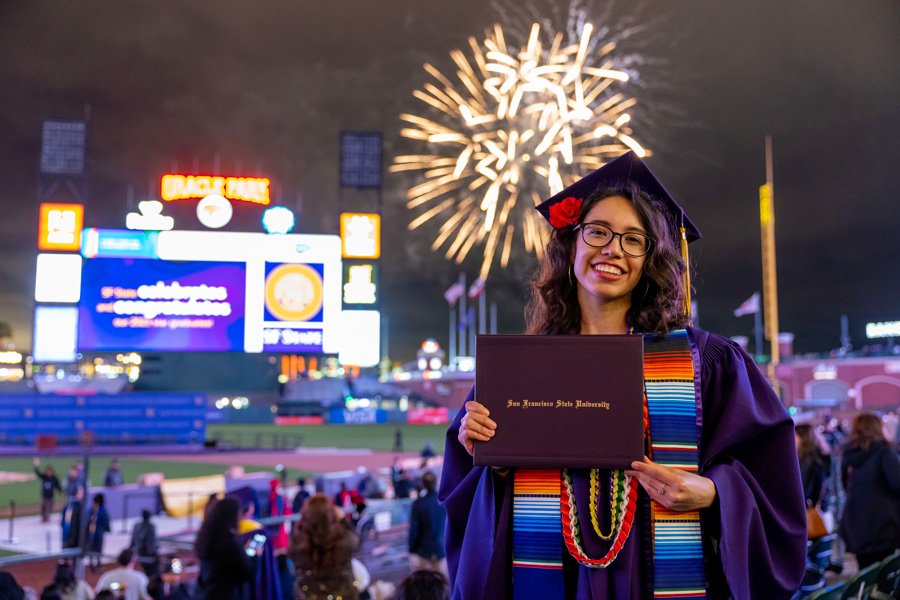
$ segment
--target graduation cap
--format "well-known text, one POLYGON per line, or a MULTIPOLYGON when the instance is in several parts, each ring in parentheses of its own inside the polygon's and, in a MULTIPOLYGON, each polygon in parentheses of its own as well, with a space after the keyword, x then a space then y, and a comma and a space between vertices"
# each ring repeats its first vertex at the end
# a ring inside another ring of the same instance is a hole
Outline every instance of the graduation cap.
MULTIPOLYGON (((674 226, 674 237, 681 240, 682 256, 687 266, 688 260, 688 243, 702 238, 702 234, 666 189, 645 164, 633 151, 629 151, 579 180, 540 204, 535 209, 552 224, 550 208, 570 198, 583 200, 599 189, 630 183, 637 185, 645 193, 662 201, 669 214, 667 221, 674 226)), ((690 315, 690 282, 689 269, 686 269, 682 279, 685 292, 685 314, 690 315)))

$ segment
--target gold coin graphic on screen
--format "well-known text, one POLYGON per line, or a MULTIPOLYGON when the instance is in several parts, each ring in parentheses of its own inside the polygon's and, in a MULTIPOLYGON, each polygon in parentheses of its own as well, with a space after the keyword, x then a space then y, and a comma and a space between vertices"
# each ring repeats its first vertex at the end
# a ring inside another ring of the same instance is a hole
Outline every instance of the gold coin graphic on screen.
POLYGON ((321 275, 312 267, 302 264, 283 264, 272 270, 266 278, 265 291, 265 304, 268 311, 279 320, 286 321, 305 321, 315 316, 321 309, 323 305, 323 284, 321 275))

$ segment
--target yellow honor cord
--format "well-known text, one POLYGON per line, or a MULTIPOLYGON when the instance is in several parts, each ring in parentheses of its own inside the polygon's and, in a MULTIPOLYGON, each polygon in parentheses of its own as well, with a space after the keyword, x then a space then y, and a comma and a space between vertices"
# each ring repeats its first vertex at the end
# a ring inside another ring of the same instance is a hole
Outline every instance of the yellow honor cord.
POLYGON ((618 483, 618 479, 620 471, 614 470, 610 472, 610 506, 611 520, 609 533, 604 535, 602 532, 597 518, 599 510, 598 502, 599 490, 599 473, 598 469, 591 469, 590 476, 590 515, 594 531, 601 539, 608 540, 613 536, 616 528, 616 502, 615 493, 618 483))

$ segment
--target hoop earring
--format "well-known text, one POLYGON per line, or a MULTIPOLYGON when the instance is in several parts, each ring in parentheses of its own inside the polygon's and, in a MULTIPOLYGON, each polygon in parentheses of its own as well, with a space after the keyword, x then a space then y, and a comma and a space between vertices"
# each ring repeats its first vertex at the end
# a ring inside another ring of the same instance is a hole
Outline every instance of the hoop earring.
POLYGON ((575 287, 575 283, 574 285, 573 280, 574 265, 570 264, 570 268, 568 271, 568 276, 570 284, 570 286, 575 287))

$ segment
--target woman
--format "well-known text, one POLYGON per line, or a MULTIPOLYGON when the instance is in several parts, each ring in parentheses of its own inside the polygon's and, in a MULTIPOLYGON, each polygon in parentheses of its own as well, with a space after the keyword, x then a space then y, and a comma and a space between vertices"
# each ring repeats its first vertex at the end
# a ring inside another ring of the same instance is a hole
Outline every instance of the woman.
POLYGON ((56 586, 62 600, 94 600, 95 596, 91 586, 84 581, 77 578, 72 564, 67 561, 60 561, 56 569, 52 583, 56 586))
MULTIPOLYGON (((659 440, 673 433, 653 403, 645 431, 652 455, 613 478, 608 471, 563 470, 564 493, 559 494, 560 513, 568 518, 562 531, 564 548, 526 548, 516 559, 517 510, 516 477, 533 477, 533 472, 472 466, 473 443, 489 442, 498 426, 471 393, 448 432, 440 496, 448 512, 447 549, 453 598, 525 598, 542 584, 542 597, 583 599, 681 597, 676 589, 690 587, 695 597, 753 599, 790 599, 804 574, 806 537, 804 506, 789 415, 750 357, 737 345, 724 338, 686 326, 686 243, 701 235, 646 166, 629 152, 537 207, 554 227, 533 286, 532 298, 526 314, 529 334, 644 334, 645 358, 668 343, 676 347, 681 374, 693 372, 677 385, 687 386, 688 430, 679 433, 700 447, 692 453, 696 471, 664 465, 659 440), (669 544, 679 536, 660 533, 683 522, 691 546, 683 552, 669 544), (544 557, 543 552, 562 554, 545 569, 530 568, 527 552, 544 557), (611 484, 622 476, 636 490, 632 497, 611 484), (591 492, 608 484, 618 495, 612 505, 604 493, 591 492), (616 534, 607 541, 595 532, 609 529, 616 514, 616 534), (609 516, 609 521, 593 528, 590 515, 609 516), (685 240, 680 254, 677 239, 685 240)), ((601 381, 601 373, 584 373, 601 381)))
POLYGON ((846 495, 846 501, 840 525, 840 533, 850 551, 856 556, 860 569, 880 561, 900 547, 900 460, 895 449, 885 437, 879 416, 869 413, 861 413, 854 418, 850 435, 844 445, 841 473, 846 495))
POLYGON ((88 550, 90 554, 91 571, 96 573, 99 569, 101 561, 103 549, 103 543, 105 534, 110 531, 110 523, 107 509, 105 507, 105 497, 101 492, 94 496, 88 519, 88 550))
POLYGON ((301 518, 293 531, 289 553, 294 563, 297 576, 294 589, 294 600, 329 600, 340 596, 345 600, 357 600, 359 596, 356 586, 351 561, 360 544, 358 536, 348 526, 341 513, 325 495, 317 494, 306 500, 301 511, 301 518))
POLYGON ((804 423, 795 426, 795 440, 799 459, 801 478, 804 492, 804 496, 807 506, 815 506, 824 501, 823 493, 831 464, 831 458, 826 445, 821 441, 812 425, 804 423))
POLYGON ((242 590, 245 583, 249 583, 255 574, 254 564, 236 539, 239 513, 239 505, 237 500, 227 497, 218 501, 207 514, 197 534, 194 548, 201 565, 194 600, 239 600, 242 596, 242 590))

